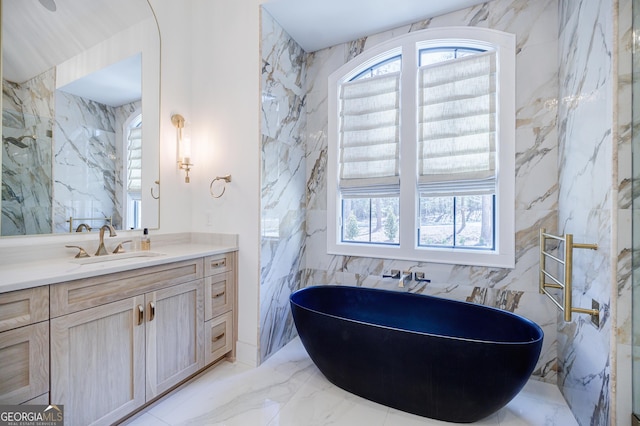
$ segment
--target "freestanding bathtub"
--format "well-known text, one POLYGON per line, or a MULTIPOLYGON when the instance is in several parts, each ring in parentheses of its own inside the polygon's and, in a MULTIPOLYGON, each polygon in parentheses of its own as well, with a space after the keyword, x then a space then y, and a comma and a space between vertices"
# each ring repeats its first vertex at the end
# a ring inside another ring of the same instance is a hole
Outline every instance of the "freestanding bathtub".
POLYGON ((544 333, 540 327, 526 318, 501 310, 480 305, 421 295, 366 288, 330 285, 310 287, 296 291, 290 298, 293 317, 300 338, 311 359, 330 382, 352 393, 399 410, 445 421, 467 423, 481 419, 497 411, 517 395, 529 378, 540 355, 544 333))

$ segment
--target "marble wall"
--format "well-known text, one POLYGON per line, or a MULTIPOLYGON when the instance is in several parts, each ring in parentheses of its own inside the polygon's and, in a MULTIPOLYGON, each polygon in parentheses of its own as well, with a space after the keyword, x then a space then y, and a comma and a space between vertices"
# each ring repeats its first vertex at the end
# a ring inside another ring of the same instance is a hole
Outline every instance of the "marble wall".
MULTIPOLYGON (((263 60, 277 50, 281 87, 303 88, 301 108, 306 110, 306 119, 293 114, 304 129, 305 166, 289 163, 306 172, 306 199, 301 206, 306 209, 306 235, 295 256, 283 257, 284 262, 263 235, 263 266, 277 264, 299 272, 297 260, 304 258, 302 285, 339 284, 397 289, 397 284, 380 276, 391 269, 425 271, 433 283, 415 286, 411 291, 486 304, 514 311, 534 320, 545 330, 545 344, 534 377, 547 382, 558 383, 580 424, 608 424, 617 417, 611 402, 616 398, 619 424, 626 424, 631 403, 631 316, 631 240, 630 88, 631 0, 600 0, 585 2, 570 0, 549 0, 530 2, 497 0, 301 56, 299 48, 270 20, 262 34, 275 36, 263 46, 263 60), (407 32, 452 25, 479 26, 517 34, 516 79, 516 269, 474 267, 328 255, 326 242, 327 77, 347 61, 375 45, 407 32), (587 315, 574 314, 573 321, 565 324, 555 306, 538 292, 538 231, 541 226, 554 233, 573 233, 577 242, 598 242, 598 251, 578 251, 575 257, 573 305, 590 308, 592 298, 600 302, 602 318, 600 328, 593 327, 587 315), (616 377, 611 359, 619 363, 616 377), (286 65, 297 72, 284 72, 286 65), (306 80, 305 86, 291 84, 306 80)), ((291 332, 285 297, 300 284, 296 281, 268 280, 264 270, 261 291, 268 290, 267 297, 261 294, 261 328, 261 345, 280 347, 291 332), (267 330, 284 330, 288 333, 271 333, 267 330)), ((263 177, 272 172, 275 159, 282 161, 278 150, 266 151, 269 140, 263 136, 263 177)), ((275 123, 282 110, 269 105, 263 88, 263 134, 265 122, 275 123)), ((270 61, 264 61, 263 77, 275 74, 270 61)), ((263 183, 263 191, 274 185, 269 177, 263 183)), ((285 126, 275 126, 286 134, 285 126)), ((286 244, 276 245, 282 252, 286 244)))
MULTIPOLYGON (((617 87, 616 50, 618 34, 614 32, 617 19, 615 1, 601 0, 587 2, 561 0, 559 11, 559 56, 567 59, 560 62, 558 126, 559 130, 559 232, 572 233, 576 242, 598 243, 598 250, 574 250, 573 284, 573 305, 590 308, 594 299, 600 304, 601 322, 599 327, 592 326, 589 315, 574 314, 571 322, 558 321, 558 353, 559 371, 558 384, 580 424, 609 424, 612 417, 611 393, 615 383, 615 367, 611 351, 618 310, 612 296, 617 293, 614 282, 626 286, 630 257, 624 246, 629 244, 630 222, 618 222, 618 210, 628 210, 630 192, 624 183, 629 177, 627 168, 618 169, 617 161, 618 151, 624 152, 624 126, 628 127, 629 117, 617 116, 618 95, 623 100, 624 86, 617 87), (618 174, 623 178, 621 186, 617 178, 618 174), (619 120, 623 127, 615 127, 619 120)), ((628 418, 620 417, 621 424, 627 424, 628 418)))
POLYGON ((260 268, 260 337, 259 360, 263 361, 291 340, 296 335, 289 308, 289 295, 300 287, 305 260, 306 198, 306 158, 304 133, 306 124, 305 91, 305 52, 283 30, 264 9, 262 15, 262 74, 261 85, 262 107, 261 133, 261 233, 260 268))
POLYGON ((3 80, 2 142, 2 174, 1 225, 0 236, 35 234, 47 234, 52 232, 52 192, 53 188, 52 167, 52 143, 51 132, 53 127, 55 72, 50 70, 24 83, 17 83, 3 80), (9 142, 6 138, 21 138, 18 143, 9 142))
MULTIPOLYGON (((54 129, 55 194, 54 203, 54 223, 56 232, 69 232, 69 224, 64 222, 70 218, 90 218, 111 217, 115 209, 116 142, 115 137, 115 114, 113 109, 99 103, 60 91, 56 95, 56 125, 54 129)), ((104 225, 102 221, 83 221, 93 227, 104 225)))
MULTIPOLYGON (((121 230, 122 223, 122 173, 123 163, 118 153, 122 153, 122 128, 125 121, 131 113, 139 107, 139 103, 128 104, 120 107, 112 107, 58 90, 55 99, 56 121, 54 129, 54 168, 55 172, 54 197, 54 232, 69 232, 67 220, 72 216, 76 218, 96 218, 111 217, 113 226, 121 230)), ((104 225, 104 221, 84 221, 94 228, 104 225)))
MULTIPOLYGON (((113 225, 120 228, 122 223, 123 177, 122 147, 123 125, 133 112, 140 109, 140 102, 111 107, 54 89, 55 85, 55 70, 53 69, 22 84, 3 81, 3 136, 5 140, 2 146, 2 207, 1 236, 16 235, 62 233, 69 232, 69 217, 83 218, 112 217, 113 225), (7 137, 19 138, 26 135, 36 137, 20 139, 24 146, 6 141, 7 137)), ((93 227, 103 225, 104 221, 84 221, 93 227)))
POLYGON ((308 183, 307 204, 306 274, 305 285, 322 284, 340 284, 397 289, 397 283, 382 278, 382 274, 392 269, 423 271, 433 281, 427 285, 416 286, 412 291, 495 306, 517 312, 535 321, 543 327, 545 334, 543 352, 533 376, 543 381, 556 382, 556 308, 538 292, 538 231, 542 226, 553 232, 557 227, 557 132, 556 127, 557 105, 557 0, 526 2, 507 0, 495 0, 474 7, 412 24, 310 54, 307 60, 307 131, 306 135, 308 183), (516 33, 516 82, 516 166, 516 269, 476 267, 328 255, 326 241, 327 77, 336 69, 360 53, 395 36, 418 30, 446 26, 475 26, 516 33))
POLYGON ((556 308, 538 292, 538 228, 544 227, 553 232, 557 227, 557 139, 556 125, 557 103, 557 1, 553 0, 526 3, 507 0, 494 1, 305 55, 263 10, 263 58, 262 227, 260 310, 260 338, 262 359, 288 341, 294 333, 288 308, 288 295, 300 285, 341 284, 397 289, 397 283, 382 278, 382 273, 392 269, 425 271, 433 283, 414 287, 412 291, 491 305, 517 312, 535 321, 543 327, 546 336, 542 356, 534 374, 538 379, 551 382, 556 381, 556 308), (472 25, 515 33, 517 37, 517 69, 516 210, 516 269, 506 269, 449 265, 327 255, 326 239, 327 78, 332 72, 358 54, 397 35, 417 30, 453 25, 472 25), (300 178, 306 172, 305 183, 300 178), (304 228, 305 236, 297 232, 304 228), (298 274, 304 272, 301 283, 298 274))

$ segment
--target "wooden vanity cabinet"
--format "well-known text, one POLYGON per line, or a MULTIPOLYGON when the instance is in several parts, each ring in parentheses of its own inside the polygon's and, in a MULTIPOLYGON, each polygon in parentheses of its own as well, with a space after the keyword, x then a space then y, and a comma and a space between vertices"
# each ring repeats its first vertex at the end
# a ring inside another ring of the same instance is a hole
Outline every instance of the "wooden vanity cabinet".
POLYGON ((203 351, 203 263, 202 258, 64 283, 52 287, 51 354, 51 401, 65 406, 66 425, 112 424, 195 373, 204 366, 203 351))
POLYGON ((35 288, 4 293, 0 294, 0 404, 48 403, 49 379, 49 286, 35 288))
POLYGON ((237 333, 237 320, 236 297, 235 293, 237 277, 236 258, 236 252, 204 258, 205 269, 205 364, 209 365, 226 355, 231 361, 235 360, 235 337, 237 333))
POLYGON ((235 361, 235 342, 237 334, 237 251, 172 263, 0 294, 0 404, 64 404, 66 425, 82 425, 111 424, 120 420, 223 357, 235 361))

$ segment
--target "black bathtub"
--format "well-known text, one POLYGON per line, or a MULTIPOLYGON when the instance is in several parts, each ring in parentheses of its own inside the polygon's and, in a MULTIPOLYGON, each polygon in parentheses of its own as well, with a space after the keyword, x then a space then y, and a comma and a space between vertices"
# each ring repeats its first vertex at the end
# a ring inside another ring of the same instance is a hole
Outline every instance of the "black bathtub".
POLYGON ((540 355, 544 333, 539 326, 526 318, 501 310, 480 305, 428 296, 358 287, 336 286, 317 286, 299 290, 290 296, 293 318, 301 340, 311 359, 330 382, 348 391, 373 401, 411 413, 445 421, 467 423, 481 419, 497 411, 517 395, 529 378, 540 355))

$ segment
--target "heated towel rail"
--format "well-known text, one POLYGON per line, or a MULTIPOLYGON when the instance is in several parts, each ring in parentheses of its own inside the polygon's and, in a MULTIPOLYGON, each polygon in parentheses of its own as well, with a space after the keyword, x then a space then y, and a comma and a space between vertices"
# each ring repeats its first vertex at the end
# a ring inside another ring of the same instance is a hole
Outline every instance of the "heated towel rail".
POLYGON ((572 306, 572 280, 573 258, 573 248, 598 250, 597 244, 587 244, 573 243, 573 234, 566 234, 563 236, 558 236, 546 233, 546 229, 540 228, 540 257, 539 290, 541 294, 546 294, 552 301, 564 314, 564 321, 571 322, 572 313, 582 313, 591 315, 591 322, 599 328, 599 304, 594 299, 592 302, 592 309, 582 308, 572 306), (563 273, 561 278, 555 276, 548 271, 546 261, 548 257, 562 267, 563 273), (558 252, 564 252, 563 258, 555 256, 547 251, 547 240, 553 240, 559 243, 558 252), (560 303, 546 288, 562 289, 563 297, 563 303, 560 303), (548 277, 552 282, 546 282, 548 277), (562 245, 564 250, 559 246, 562 245))
POLYGON ((85 218, 75 218, 71 216, 66 222, 69 223, 69 232, 72 233, 74 232, 74 221, 105 221, 110 225, 114 224, 112 222, 112 215, 111 217, 107 217, 85 218))

